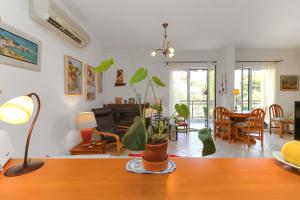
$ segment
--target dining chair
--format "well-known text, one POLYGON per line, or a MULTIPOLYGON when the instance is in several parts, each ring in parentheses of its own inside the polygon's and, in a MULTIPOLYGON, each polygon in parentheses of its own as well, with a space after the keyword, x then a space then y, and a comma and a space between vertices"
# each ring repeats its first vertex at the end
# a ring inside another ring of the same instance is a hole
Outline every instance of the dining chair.
POLYGON ((213 117, 214 135, 214 139, 216 142, 216 137, 217 135, 221 137, 223 139, 227 137, 228 137, 228 142, 231 143, 231 139, 232 133, 231 125, 230 114, 229 110, 224 107, 219 106, 215 108, 213 112, 213 117))
POLYGON ((281 106, 277 104, 272 104, 269 108, 269 134, 272 134, 272 131, 277 132, 279 132, 281 135, 280 131, 281 132, 283 124, 282 125, 281 120, 283 120, 284 115, 283 110, 281 106))
POLYGON ((244 122, 240 122, 236 124, 235 137, 236 139, 240 139, 247 142, 249 148, 252 139, 257 139, 261 141, 261 147, 263 147, 264 135, 264 123, 265 113, 263 109, 259 108, 257 108, 251 112, 249 116, 244 122))
POLYGON ((183 127, 183 130, 186 136, 188 136, 188 123, 183 117, 179 116, 175 121, 176 125, 179 127, 183 127))

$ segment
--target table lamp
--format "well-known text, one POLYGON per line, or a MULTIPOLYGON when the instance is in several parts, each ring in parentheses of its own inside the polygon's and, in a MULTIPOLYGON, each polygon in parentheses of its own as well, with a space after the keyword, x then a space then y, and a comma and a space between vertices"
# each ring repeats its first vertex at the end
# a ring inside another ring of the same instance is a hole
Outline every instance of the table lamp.
POLYGON ((37 100, 37 108, 36 113, 29 129, 26 144, 24 158, 23 163, 12 167, 5 171, 4 175, 10 177, 17 176, 29 173, 38 169, 42 167, 45 164, 41 161, 28 161, 28 152, 30 140, 34 126, 39 114, 40 110, 40 100, 37 94, 31 92, 30 94, 12 99, 0 106, 0 120, 10 124, 19 125, 27 123, 31 117, 34 107, 32 97, 35 96, 37 100))
POLYGON ((233 110, 237 111, 237 96, 239 95, 240 91, 239 89, 234 89, 233 88, 232 93, 235 97, 236 102, 235 103, 235 109, 233 110))
POLYGON ((79 112, 77 116, 77 129, 81 130, 81 136, 83 141, 82 145, 85 146, 90 146, 91 142, 92 132, 92 128, 96 127, 97 125, 94 113, 92 112, 79 112))

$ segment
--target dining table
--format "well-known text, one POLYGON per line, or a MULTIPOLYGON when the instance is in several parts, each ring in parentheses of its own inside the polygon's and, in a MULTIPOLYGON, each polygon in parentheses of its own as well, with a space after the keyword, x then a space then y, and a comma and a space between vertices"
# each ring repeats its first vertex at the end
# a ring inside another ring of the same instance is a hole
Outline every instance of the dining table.
MULTIPOLYGON (((238 122, 244 122, 250 115, 252 111, 250 110, 230 110, 230 117, 233 122, 233 128, 235 128, 235 124, 238 122)), ((250 142, 253 144, 256 144, 256 140, 252 138, 250 138, 250 142)))
MULTIPOLYGON (((171 158, 176 165, 176 170, 168 174, 137 174, 126 170, 126 163, 134 158, 71 159, 73 158, 50 159, 44 159, 44 166, 38 170, 25 175, 14 177, 6 177, 0 171, 0 196, 1 200, 99 200, 118 200, 122 199, 139 200, 180 200, 184 199, 189 200, 203 199, 212 200, 230 200, 234 199, 253 200, 264 200, 268 199, 277 200, 299 200, 300 171, 279 162, 271 158, 266 159, 258 158, 191 158, 184 157, 180 158, 171 158)), ((22 161, 13 159, 8 162, 4 169, 4 171, 22 161)))
POLYGON ((240 120, 243 121, 250 115, 252 111, 250 110, 231 110, 230 113, 230 117, 235 120, 238 121, 240 120))

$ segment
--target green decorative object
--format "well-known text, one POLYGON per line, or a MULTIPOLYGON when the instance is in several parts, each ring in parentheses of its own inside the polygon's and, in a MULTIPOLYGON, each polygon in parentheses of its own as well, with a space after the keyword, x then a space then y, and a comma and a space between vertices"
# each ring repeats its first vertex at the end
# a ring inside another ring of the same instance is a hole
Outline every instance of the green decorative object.
POLYGON ((95 67, 94 71, 97 73, 103 72, 107 70, 114 64, 114 59, 112 58, 110 58, 102 62, 99 66, 95 67))
POLYGON ((148 75, 148 71, 142 67, 140 67, 131 78, 130 80, 130 84, 133 85, 144 80, 147 76, 148 75))
POLYGON ((124 147, 133 151, 137 151, 144 150, 145 148, 145 146, 146 140, 144 127, 142 121, 140 117, 136 117, 134 120, 134 122, 123 137, 122 140, 124 147))
POLYGON ((176 112, 182 117, 185 119, 187 119, 189 116, 189 108, 184 104, 176 104, 175 107, 176 112))
POLYGON ((215 145, 213 140, 212 137, 211 133, 211 129, 204 128, 200 130, 199 129, 198 137, 201 141, 203 144, 202 156, 207 156, 215 153, 216 151, 215 145))
POLYGON ((166 86, 164 82, 163 84, 163 80, 162 82, 157 76, 153 76, 152 79, 157 86, 160 87, 165 87, 166 86))

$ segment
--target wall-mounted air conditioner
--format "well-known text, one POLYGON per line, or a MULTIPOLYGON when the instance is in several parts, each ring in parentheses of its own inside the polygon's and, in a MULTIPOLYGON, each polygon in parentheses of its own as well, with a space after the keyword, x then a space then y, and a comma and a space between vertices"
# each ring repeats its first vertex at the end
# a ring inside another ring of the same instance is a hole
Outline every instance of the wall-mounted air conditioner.
POLYGON ((62 37, 78 47, 83 47, 87 46, 90 42, 90 37, 88 33, 76 22, 66 13, 52 0, 30 0, 30 16, 33 20, 55 32, 62 36, 62 37))

